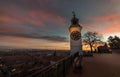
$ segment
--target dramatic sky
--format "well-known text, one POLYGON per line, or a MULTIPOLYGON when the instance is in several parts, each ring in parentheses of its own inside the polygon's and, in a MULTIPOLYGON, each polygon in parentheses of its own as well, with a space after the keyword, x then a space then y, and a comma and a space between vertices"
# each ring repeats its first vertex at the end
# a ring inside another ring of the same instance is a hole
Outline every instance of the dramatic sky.
POLYGON ((70 24, 70 20, 72 17, 72 11, 76 11, 76 15, 79 19, 80 23, 83 27, 82 34, 87 31, 94 31, 98 32, 104 36, 105 40, 108 36, 113 35, 111 36, 115 35, 119 36, 120 34, 120 0, 0 0, 0 48, 24 48, 51 49, 69 49, 69 33, 68 28, 71 23, 70 24))

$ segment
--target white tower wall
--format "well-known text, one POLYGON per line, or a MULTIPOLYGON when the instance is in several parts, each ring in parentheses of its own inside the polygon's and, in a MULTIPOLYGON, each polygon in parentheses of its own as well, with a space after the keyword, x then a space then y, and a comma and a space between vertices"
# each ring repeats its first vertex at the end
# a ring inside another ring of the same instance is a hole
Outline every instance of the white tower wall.
POLYGON ((79 19, 76 18, 75 13, 73 13, 73 17, 71 21, 71 24, 69 28, 70 34, 70 53, 73 54, 77 52, 79 52, 80 55, 82 55, 82 46, 81 33, 82 26, 80 25, 79 24, 79 19))

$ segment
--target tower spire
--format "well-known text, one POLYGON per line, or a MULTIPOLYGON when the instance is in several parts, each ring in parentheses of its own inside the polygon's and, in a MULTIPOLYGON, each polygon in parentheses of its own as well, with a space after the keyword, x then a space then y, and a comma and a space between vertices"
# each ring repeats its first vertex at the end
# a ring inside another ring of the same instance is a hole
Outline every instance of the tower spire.
POLYGON ((75 12, 73 11, 72 10, 73 17, 76 18, 75 12))
POLYGON ((72 10, 73 18, 71 19, 71 23, 74 24, 79 24, 79 20, 80 19, 76 18, 75 12, 73 11, 72 10))

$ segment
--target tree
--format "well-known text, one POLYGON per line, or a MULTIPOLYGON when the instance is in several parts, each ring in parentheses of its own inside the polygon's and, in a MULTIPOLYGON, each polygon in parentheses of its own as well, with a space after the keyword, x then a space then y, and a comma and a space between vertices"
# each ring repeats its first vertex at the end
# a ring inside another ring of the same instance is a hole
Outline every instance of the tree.
POLYGON ((120 38, 117 36, 111 37, 113 36, 109 36, 108 38, 108 42, 110 46, 110 48, 115 49, 120 49, 120 38))
POLYGON ((87 32, 83 35, 83 42, 89 45, 91 50, 91 52, 93 52, 93 48, 95 48, 96 51, 96 45, 101 42, 101 37, 103 36, 101 36, 96 32, 91 32, 89 31, 87 32))

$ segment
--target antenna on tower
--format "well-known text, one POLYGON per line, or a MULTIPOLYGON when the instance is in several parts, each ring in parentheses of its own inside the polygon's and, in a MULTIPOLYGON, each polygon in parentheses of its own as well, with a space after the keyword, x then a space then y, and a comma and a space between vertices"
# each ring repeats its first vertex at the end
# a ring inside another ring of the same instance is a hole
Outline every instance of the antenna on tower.
POLYGON ((74 11, 72 11, 73 16, 75 19, 76 16, 74 11))

